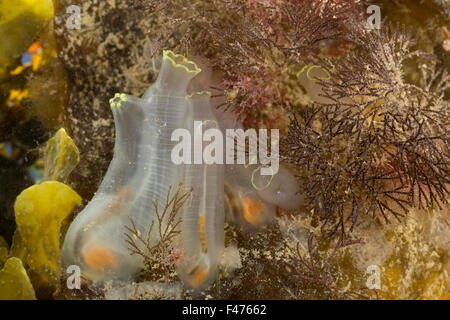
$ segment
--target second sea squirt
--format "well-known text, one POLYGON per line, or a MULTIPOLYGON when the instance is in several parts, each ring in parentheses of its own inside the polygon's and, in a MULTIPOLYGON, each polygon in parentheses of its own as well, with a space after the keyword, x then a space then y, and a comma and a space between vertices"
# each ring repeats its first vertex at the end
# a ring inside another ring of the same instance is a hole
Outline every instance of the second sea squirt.
MULTIPOLYGON (((193 188, 191 205, 184 206, 181 211, 182 217, 181 242, 185 259, 177 264, 177 272, 182 280, 194 288, 199 288, 209 284, 216 278, 219 261, 223 252, 224 240, 224 165, 211 161, 210 163, 194 164, 186 164, 183 180, 187 187, 193 188)), ((196 131, 204 131, 204 135, 211 137, 214 132, 220 131, 217 121, 212 113, 209 92, 198 92, 186 97, 188 104, 187 129, 192 133, 196 131)), ((192 146, 191 154, 195 153, 192 146)), ((204 137, 204 141, 210 139, 204 137)))

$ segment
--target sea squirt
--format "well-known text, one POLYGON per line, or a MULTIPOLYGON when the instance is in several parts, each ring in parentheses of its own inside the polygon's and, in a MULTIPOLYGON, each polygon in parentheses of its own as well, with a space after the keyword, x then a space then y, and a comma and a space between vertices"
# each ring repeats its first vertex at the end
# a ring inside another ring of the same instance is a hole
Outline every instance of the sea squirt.
MULTIPOLYGON (((193 188, 191 205, 185 205, 182 210, 182 219, 181 242, 185 258, 177 265, 177 271, 181 279, 186 283, 195 288, 203 287, 211 283, 216 277, 219 260, 222 254, 224 242, 224 213, 223 209, 224 199, 224 166, 213 161, 205 161, 200 164, 185 164, 184 182, 186 186, 193 188)), ((216 154, 222 147, 220 143, 215 151, 209 149, 210 146, 214 146, 216 141, 211 137, 215 135, 214 131, 220 131, 216 120, 211 110, 210 92, 198 92, 186 97, 188 105, 187 127, 191 133, 197 132, 199 137, 203 130, 203 140, 214 140, 201 150, 203 158, 208 150, 216 154)), ((192 145, 190 154, 194 155, 195 149, 192 145)))
POLYGON ((286 210, 297 209, 303 205, 304 201, 304 195, 300 193, 300 188, 293 174, 285 166, 280 166, 278 172, 272 175, 262 175, 261 172, 262 165, 227 165, 225 171, 226 180, 225 183, 225 193, 227 208, 227 212, 231 213, 231 220, 245 229, 250 230, 254 230, 263 225, 271 222, 276 215, 276 208, 278 207, 286 210))
MULTIPOLYGON (((128 224, 131 216, 140 234, 146 234, 153 220, 157 226, 157 222, 152 202, 164 203, 169 186, 177 185, 183 178, 184 167, 174 164, 171 160, 171 151, 175 144, 171 139, 171 134, 174 130, 185 126, 187 109, 186 89, 191 79, 201 72, 196 64, 170 51, 164 51, 162 66, 156 81, 141 98, 119 93, 110 102, 115 121, 116 137, 113 158, 102 182, 94 197, 72 223, 66 235, 62 251, 63 266, 78 265, 82 272, 83 276, 95 282, 118 279, 123 280, 129 279, 141 269, 144 259, 138 255, 130 255, 124 233, 124 226, 128 224)), ((157 233, 153 233, 152 243, 158 242, 157 233)), ((163 221, 163 227, 168 221, 163 221)))

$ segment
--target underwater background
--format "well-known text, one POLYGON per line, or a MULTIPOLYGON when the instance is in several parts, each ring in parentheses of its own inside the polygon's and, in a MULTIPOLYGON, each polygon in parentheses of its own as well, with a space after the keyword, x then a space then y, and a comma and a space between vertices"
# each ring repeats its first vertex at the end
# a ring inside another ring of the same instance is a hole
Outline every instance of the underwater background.
POLYGON ((349 0, 0 0, 0 261, 0 299, 450 299, 450 224, 448 208, 450 180, 450 59, 450 0, 423 0, 362 1, 349 0), (158 159, 165 155, 163 139, 175 116, 166 112, 169 107, 193 112, 178 117, 214 122, 221 129, 279 129, 281 168, 263 189, 254 185, 254 166, 191 168, 182 174, 158 159), (204 202, 207 210, 199 213, 189 209, 204 202), (119 178, 111 178, 115 161, 119 178), (148 164, 152 168, 154 176, 144 174, 148 164), (375 8, 381 9, 378 29, 375 8), (159 147, 139 149, 143 143, 159 147), (106 202, 106 209, 94 205, 106 202))

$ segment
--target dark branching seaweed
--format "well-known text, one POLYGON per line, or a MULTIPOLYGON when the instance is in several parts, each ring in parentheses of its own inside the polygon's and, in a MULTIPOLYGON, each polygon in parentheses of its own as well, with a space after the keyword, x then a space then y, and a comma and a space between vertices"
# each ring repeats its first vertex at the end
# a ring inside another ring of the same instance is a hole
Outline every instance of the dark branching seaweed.
POLYGON ((333 75, 330 79, 317 80, 323 89, 323 96, 328 102, 318 104, 301 112, 293 118, 285 144, 286 159, 304 169, 302 178, 307 184, 306 189, 315 213, 344 233, 346 221, 351 220, 353 228, 360 213, 380 214, 388 223, 390 215, 399 218, 407 213, 409 207, 428 208, 440 208, 446 204, 449 193, 450 171, 449 135, 450 105, 444 98, 450 84, 447 70, 437 70, 432 56, 425 53, 410 50, 414 43, 409 35, 403 30, 389 26, 379 30, 367 31, 361 22, 350 20, 348 26, 348 40, 357 45, 357 49, 338 60, 321 60, 322 65, 333 75), (414 57, 422 78, 415 84, 406 82, 404 61, 414 57))
MULTIPOLYGON (((300 281, 303 281, 307 284, 313 284, 317 286, 334 299, 370 299, 369 295, 362 293, 370 289, 364 287, 357 291, 352 291, 348 289, 343 289, 337 284, 338 280, 338 271, 333 270, 333 261, 336 257, 339 251, 344 248, 353 245, 359 244, 361 240, 353 240, 344 242, 342 237, 338 239, 334 248, 328 256, 323 256, 319 253, 318 246, 313 245, 314 236, 311 234, 308 239, 307 250, 307 255, 302 255, 300 251, 300 245, 298 242, 294 255, 289 262, 285 263, 288 272, 300 281)), ((378 297, 378 293, 374 290, 376 297, 378 297)))
POLYGON ((353 8, 353 1, 342 1, 338 3, 332 0, 311 1, 285 0, 195 0, 191 1, 177 0, 141 0, 138 4, 146 6, 148 16, 157 16, 163 28, 159 28, 156 38, 157 47, 170 48, 182 53, 207 57, 211 67, 220 72, 223 82, 218 94, 225 92, 226 99, 224 106, 229 107, 244 116, 268 104, 273 108, 289 108, 293 102, 286 98, 280 86, 286 81, 286 75, 290 75, 294 78, 301 66, 310 60, 310 56, 319 51, 323 41, 342 38, 342 24, 353 8))

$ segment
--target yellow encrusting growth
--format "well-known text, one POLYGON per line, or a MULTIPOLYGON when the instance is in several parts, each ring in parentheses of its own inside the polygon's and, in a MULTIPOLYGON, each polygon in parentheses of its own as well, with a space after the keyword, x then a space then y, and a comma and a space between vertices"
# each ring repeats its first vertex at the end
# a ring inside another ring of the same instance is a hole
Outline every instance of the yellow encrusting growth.
POLYGON ((53 180, 56 181, 65 182, 72 171, 80 161, 80 154, 74 142, 67 134, 65 130, 62 127, 47 143, 44 153, 44 158, 45 168, 43 177, 43 181, 53 180))
POLYGON ((81 203, 81 198, 78 194, 65 184, 54 181, 48 181, 38 185, 33 186, 24 190, 17 198, 14 207, 16 218, 16 222, 18 227, 14 236, 11 253, 20 255, 28 272, 36 290, 42 289, 54 291, 59 288, 61 275, 60 258, 60 228, 61 224, 69 215, 76 206, 81 203))
POLYGON ((0 300, 36 300, 35 293, 33 287, 20 259, 14 257, 7 260, 2 270, 0 270, 0 300))
POLYGON ((197 64, 192 61, 188 60, 187 58, 180 54, 176 54, 173 52, 169 50, 165 50, 164 52, 163 50, 163 59, 167 59, 171 62, 174 67, 179 68, 177 67, 183 68, 186 72, 198 74, 202 71, 197 65, 197 64))
POLYGON ((424 227, 428 223, 427 219, 434 219, 435 213, 430 214, 428 218, 428 213, 420 212, 414 212, 417 216, 422 215, 423 221, 419 222, 414 219, 410 219, 395 227, 396 228, 386 234, 387 239, 392 243, 395 249, 391 256, 386 260, 382 266, 380 298, 385 299, 440 299, 445 298, 449 291, 449 277, 450 263, 448 259, 448 253, 445 248, 441 248, 429 241, 425 241, 426 237, 435 236, 435 234, 428 234, 424 227))
POLYGON ((10 91, 10 95, 7 101, 8 106, 19 106, 22 101, 22 100, 26 99, 30 97, 30 93, 28 89, 23 90, 17 89, 18 90, 14 89, 10 91))

